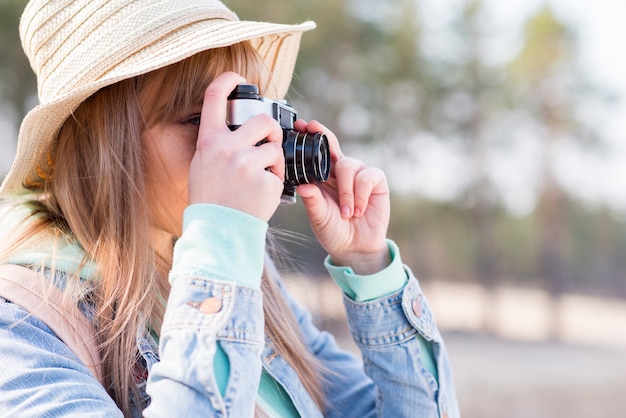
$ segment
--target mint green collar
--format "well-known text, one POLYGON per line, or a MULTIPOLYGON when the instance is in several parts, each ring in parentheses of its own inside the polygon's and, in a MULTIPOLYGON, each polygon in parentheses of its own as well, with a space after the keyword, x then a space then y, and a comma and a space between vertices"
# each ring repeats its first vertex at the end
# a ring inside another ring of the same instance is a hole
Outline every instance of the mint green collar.
MULTIPOLYGON (((19 251, 11 256, 6 262, 12 264, 32 265, 45 267, 71 274, 79 273, 80 277, 91 281, 97 277, 97 269, 92 261, 83 262, 85 254, 80 244, 67 238, 57 237, 50 235, 36 237, 29 243, 22 246, 19 251)), ((32 211, 26 204, 18 206, 5 207, 0 215, 0 234, 5 240, 18 235, 20 231, 26 229, 36 215, 32 215, 32 211)))

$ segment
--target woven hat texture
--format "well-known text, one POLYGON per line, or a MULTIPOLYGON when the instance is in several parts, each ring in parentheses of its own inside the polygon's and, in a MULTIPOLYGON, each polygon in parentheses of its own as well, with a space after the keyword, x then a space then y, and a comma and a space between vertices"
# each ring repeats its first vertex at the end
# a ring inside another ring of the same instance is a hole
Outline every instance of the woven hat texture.
POLYGON ((270 72, 271 79, 264 84, 271 88, 264 95, 276 99, 284 97, 290 84, 302 33, 316 26, 310 21, 295 25, 242 21, 220 1, 214 0, 31 0, 25 8, 20 23, 20 34, 23 48, 37 77, 39 105, 27 114, 20 127, 16 157, 9 173, 0 187, 0 196, 21 192, 26 178, 36 170, 36 165, 64 122, 81 102, 103 87, 180 61, 202 51, 250 40, 261 56, 270 72))

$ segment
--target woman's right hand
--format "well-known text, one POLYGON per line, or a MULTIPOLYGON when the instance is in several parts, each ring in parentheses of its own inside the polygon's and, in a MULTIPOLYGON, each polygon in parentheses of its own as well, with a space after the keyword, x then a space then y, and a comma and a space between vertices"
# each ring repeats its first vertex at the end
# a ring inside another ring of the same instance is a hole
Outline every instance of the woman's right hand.
POLYGON ((200 203, 211 203, 236 209, 268 222, 280 203, 284 179, 284 159, 282 147, 282 128, 271 116, 263 114, 254 116, 235 131, 231 131, 226 124, 227 97, 238 84, 245 83, 245 79, 232 71, 217 76, 205 91, 195 152, 190 165, 188 179, 189 204, 200 203), (257 146, 264 138, 268 141, 257 146))

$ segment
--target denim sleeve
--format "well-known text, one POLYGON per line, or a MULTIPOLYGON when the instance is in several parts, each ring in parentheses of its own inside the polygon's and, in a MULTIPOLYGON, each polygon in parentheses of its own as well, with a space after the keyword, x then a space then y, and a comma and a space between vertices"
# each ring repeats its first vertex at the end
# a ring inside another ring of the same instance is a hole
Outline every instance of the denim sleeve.
POLYGON ((147 392, 151 397, 151 404, 144 412, 144 417, 196 416, 200 410, 206 416, 252 416, 261 375, 261 355, 264 345, 264 323, 261 291, 239 286, 234 283, 219 282, 198 277, 182 277, 173 282, 159 343, 160 361, 152 367, 148 379, 147 392), (230 367, 228 383, 222 396, 215 374, 215 357, 218 343, 228 357, 230 367))
POLYGON ((298 304, 291 294, 289 294, 282 283, 279 283, 286 299, 297 321, 306 345, 311 353, 315 355, 327 373, 324 383, 324 391, 327 407, 324 416, 328 418, 359 417, 365 418, 375 416, 376 398, 376 387, 364 371, 362 362, 353 354, 341 349, 332 335, 325 331, 321 331, 314 325, 310 312, 298 304))
POLYGON ((106 391, 72 351, 37 317, 28 313, 20 307, 0 297, 0 356, 2 363, 0 373, 0 415, 14 417, 73 416, 106 417, 123 417, 121 412, 106 391))
POLYGON ((377 390, 377 415, 386 417, 407 416, 430 417, 460 417, 449 359, 445 345, 437 327, 431 310, 418 282, 409 269, 405 267, 409 280, 405 287, 399 292, 387 297, 367 302, 358 302, 344 296, 350 331, 355 342, 363 355, 365 372, 375 383, 377 390), (431 342, 438 373, 438 381, 426 368, 421 354, 419 337, 431 342))
MULTIPOLYGON (((353 270, 348 266, 334 266, 329 255, 325 260, 324 264, 333 279, 350 299, 359 302, 367 302, 386 297, 399 291, 404 288, 408 280, 408 276, 404 270, 400 255, 398 246, 392 240, 387 240, 391 259, 391 264, 381 271, 374 274, 364 276, 355 274, 353 270)), ((419 340, 421 357, 425 367, 438 380, 438 372, 434 358, 432 343, 426 340, 418 333, 417 337, 419 340)))
POLYGON ((285 291, 285 295, 296 317, 309 348, 330 372, 325 384, 325 392, 329 409, 325 416, 330 417, 356 416, 361 417, 414 417, 427 418, 442 417, 459 418, 459 413, 449 360, 444 343, 436 327, 432 313, 416 279, 407 267, 405 273, 409 278, 405 286, 398 292, 377 300, 366 302, 357 302, 344 295, 344 303, 352 336, 362 354, 363 361, 340 349, 335 340, 330 334, 315 327, 309 313, 303 308, 285 291), (427 370, 421 357, 420 340, 419 336, 431 343, 439 374, 439 381, 427 370))
POLYGON ((264 318, 262 304, 262 294, 259 288, 264 261, 266 223, 238 212, 209 205, 194 205, 186 209, 183 233, 175 245, 173 265, 170 274, 171 289, 159 341, 160 361, 151 368, 146 391, 151 397, 151 404, 144 412, 145 417, 196 416, 201 411, 204 416, 227 416, 238 417, 253 416, 262 368, 261 357, 264 345, 264 318), (219 366, 228 366, 226 387, 218 380, 219 366), (228 365, 215 361, 217 353, 221 350, 227 355, 228 365))

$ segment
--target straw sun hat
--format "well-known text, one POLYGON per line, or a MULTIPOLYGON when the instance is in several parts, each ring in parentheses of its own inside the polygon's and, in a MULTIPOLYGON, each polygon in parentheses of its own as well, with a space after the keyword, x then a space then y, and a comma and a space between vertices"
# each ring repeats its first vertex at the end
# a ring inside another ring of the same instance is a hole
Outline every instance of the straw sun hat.
POLYGON ((38 93, 40 104, 26 115, 20 129, 16 156, 11 169, 0 188, 0 196, 17 193, 24 191, 23 182, 35 172, 44 153, 63 123, 84 100, 101 88, 119 81, 152 71, 182 60, 204 50, 231 45, 249 39, 260 54, 271 73, 271 80, 265 83, 271 89, 264 94, 277 100, 285 95, 290 84, 302 33, 315 27, 313 21, 295 25, 287 25, 239 20, 237 16, 218 0, 31 0, 25 9, 19 25, 23 48, 38 79, 38 93))

